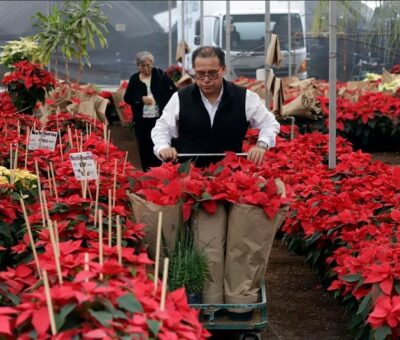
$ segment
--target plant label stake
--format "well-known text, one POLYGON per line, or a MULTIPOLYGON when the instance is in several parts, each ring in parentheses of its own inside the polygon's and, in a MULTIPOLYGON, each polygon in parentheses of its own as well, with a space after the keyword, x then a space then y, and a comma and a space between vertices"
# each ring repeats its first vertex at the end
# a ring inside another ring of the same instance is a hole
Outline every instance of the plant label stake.
POLYGON ((54 151, 57 141, 58 136, 58 132, 49 131, 33 130, 29 133, 31 134, 29 140, 29 147, 28 145, 29 150, 38 150, 38 149, 54 151))
POLYGON ((167 286, 168 276, 169 262, 169 258, 165 258, 164 261, 164 268, 163 273, 162 288, 160 306, 160 310, 163 311, 165 310, 165 305, 167 286))
MULTIPOLYGON (((99 210, 99 217, 98 215, 99 221, 99 232, 98 230, 99 236, 99 263, 102 268, 104 262, 103 255, 103 210, 99 210)), ((104 274, 100 273, 100 280, 103 280, 103 275, 104 274)))
POLYGON ((117 232, 117 250, 118 258, 118 262, 122 267, 122 245, 121 247, 122 239, 121 229, 120 216, 118 215, 116 216, 117 232))
POLYGON ((58 196, 58 192, 56 183, 55 176, 54 168, 52 162, 50 162, 50 169, 53 185, 55 195, 57 203, 59 202, 58 196))
POLYGON ((122 174, 124 177, 125 173, 126 166, 128 155, 128 151, 126 151, 126 153, 123 166, 123 170, 122 174))
POLYGON ((35 162, 35 167, 37 179, 38 184, 38 188, 40 205, 41 210, 42 222, 43 227, 45 227, 45 218, 44 207, 41 192, 42 192, 41 188, 40 175, 38 167, 38 163, 36 159, 35 162))
POLYGON ((26 138, 25 152, 24 167, 25 171, 27 169, 28 153, 29 153, 28 148, 29 143, 30 129, 31 128, 27 127, 26 138))
POLYGON ((19 198, 23 213, 25 221, 25 222, 27 226, 28 235, 30 240, 32 250, 36 266, 39 277, 42 278, 39 260, 38 257, 34 241, 30 224, 25 205, 24 200, 22 194, 21 194, 20 198, 19 198))
POLYGON ((111 189, 108 189, 108 246, 111 247, 112 245, 112 194, 111 189))
POLYGON ((97 173, 98 171, 98 177, 96 181, 96 192, 95 203, 94 220, 94 225, 96 228, 97 222, 98 205, 99 199, 99 195, 100 177, 100 164, 98 167, 97 173))
POLYGON ((154 279, 154 292, 156 292, 158 287, 159 266, 160 252, 161 243, 162 227, 162 221, 163 213, 160 211, 159 213, 157 231, 156 250, 155 266, 154 279))
POLYGON ((118 160, 116 159, 115 158, 114 172, 113 189, 113 199, 112 204, 113 208, 115 207, 116 203, 116 189, 117 173, 117 164, 118 160))
POLYGON ((47 305, 49 316, 51 328, 51 331, 53 336, 57 334, 56 328, 54 312, 53 307, 50 290, 49 284, 48 277, 46 270, 43 270, 43 280, 45 289, 45 293, 47 305))
POLYGON ((64 162, 63 151, 63 146, 62 141, 61 132, 62 131, 58 130, 58 134, 59 140, 60 151, 61 161, 64 162))
MULTIPOLYGON (((89 253, 87 252, 85 252, 84 257, 84 270, 85 272, 89 272, 89 253)), ((86 277, 85 280, 86 284, 88 281, 88 277, 86 277)))
POLYGON ((75 153, 68 154, 70 159, 76 179, 81 181, 82 180, 97 180, 98 176, 94 159, 92 152, 85 151, 87 152, 75 153))

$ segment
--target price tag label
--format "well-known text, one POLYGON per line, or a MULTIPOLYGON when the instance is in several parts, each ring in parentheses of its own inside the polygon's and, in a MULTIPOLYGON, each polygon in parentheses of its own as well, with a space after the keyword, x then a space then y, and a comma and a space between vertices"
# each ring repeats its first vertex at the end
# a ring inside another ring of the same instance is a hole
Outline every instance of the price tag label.
POLYGON ((30 150, 44 149, 52 151, 54 151, 56 145, 58 134, 57 132, 48 131, 32 130, 30 136, 28 148, 30 150))
POLYGON ((72 153, 69 155, 75 176, 76 180, 94 180, 98 178, 96 166, 94 160, 93 154, 90 152, 81 152, 79 153, 72 153))

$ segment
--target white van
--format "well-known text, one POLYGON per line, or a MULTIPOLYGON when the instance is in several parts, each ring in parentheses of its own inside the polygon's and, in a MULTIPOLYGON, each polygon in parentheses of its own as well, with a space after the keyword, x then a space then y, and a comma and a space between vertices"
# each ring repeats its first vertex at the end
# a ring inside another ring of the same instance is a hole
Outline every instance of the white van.
MULTIPOLYGON (((264 46, 265 24, 265 1, 230 1, 231 28, 231 73, 234 77, 243 76, 256 78, 256 69, 264 68, 265 58, 264 46)), ((304 1, 290 1, 291 33, 291 43, 292 49, 291 54, 292 74, 302 79, 307 78, 307 69, 305 35, 305 16, 304 1)), ((204 45, 211 45, 226 48, 225 37, 226 1, 204 1, 204 45)), ((274 69, 274 74, 281 77, 289 75, 288 60, 288 1, 270 1, 270 25, 272 33, 278 35, 284 60, 279 69, 274 69)), ((178 27, 178 42, 182 37, 182 29, 184 29, 184 37, 193 52, 200 44, 200 6, 199 1, 185 1, 184 28, 181 17, 177 21, 178 27)), ((185 67, 191 70, 191 55, 187 55, 185 61, 185 67)), ((178 8, 177 13, 181 16, 182 10, 182 1, 177 1, 178 8)))

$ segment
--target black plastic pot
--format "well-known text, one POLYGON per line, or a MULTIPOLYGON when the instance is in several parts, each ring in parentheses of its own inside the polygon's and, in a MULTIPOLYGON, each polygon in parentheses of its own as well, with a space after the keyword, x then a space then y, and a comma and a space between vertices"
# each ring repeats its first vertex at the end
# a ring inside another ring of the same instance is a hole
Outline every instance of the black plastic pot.
POLYGON ((190 293, 188 294, 187 295, 188 303, 191 304, 201 304, 202 302, 202 293, 190 293))

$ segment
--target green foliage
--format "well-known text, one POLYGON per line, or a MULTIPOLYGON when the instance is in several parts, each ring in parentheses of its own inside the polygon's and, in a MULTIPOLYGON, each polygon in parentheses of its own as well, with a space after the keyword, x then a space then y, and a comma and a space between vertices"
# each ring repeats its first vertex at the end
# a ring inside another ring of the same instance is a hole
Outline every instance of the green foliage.
POLYGON ((102 7, 108 5, 94 0, 84 0, 80 1, 68 1, 64 2, 61 9, 56 6, 52 7, 50 14, 46 16, 39 12, 35 14, 34 18, 36 21, 33 26, 37 28, 39 32, 34 38, 38 41, 39 47, 38 57, 43 62, 48 63, 52 55, 60 51, 65 61, 65 73, 68 81, 69 77, 68 62, 75 58, 79 66, 79 72, 77 76, 79 82, 85 64, 90 67, 90 60, 88 48, 96 48, 96 39, 101 47, 107 47, 107 41, 105 36, 108 32, 107 25, 108 19, 102 11, 102 7))
POLYGON ((207 258, 204 251, 195 247, 192 233, 187 225, 180 223, 180 228, 178 229, 176 242, 174 252, 170 255, 169 278, 169 289, 172 291, 182 287, 185 287, 188 294, 195 293, 201 293, 208 276, 207 258))

